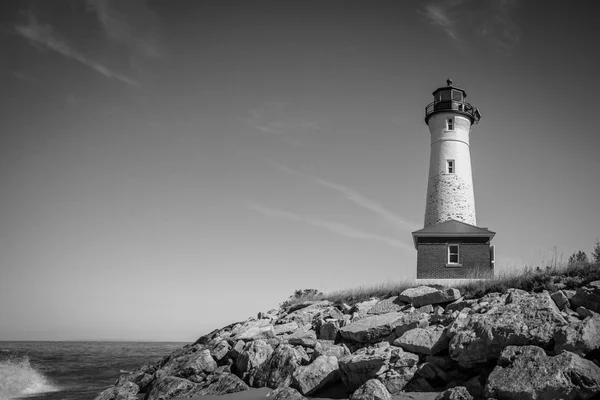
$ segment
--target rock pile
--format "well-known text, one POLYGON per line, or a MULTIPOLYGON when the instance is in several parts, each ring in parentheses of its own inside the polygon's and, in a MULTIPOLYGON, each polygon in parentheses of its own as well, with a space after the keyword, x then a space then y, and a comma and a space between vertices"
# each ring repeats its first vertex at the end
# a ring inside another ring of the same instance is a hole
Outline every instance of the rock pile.
POLYGON ((307 397, 341 397, 353 399, 400 399, 409 392, 433 392, 430 399, 589 399, 600 394, 600 280, 574 291, 530 293, 510 288, 506 294, 490 293, 479 299, 464 300, 457 289, 440 290, 424 286, 407 290, 389 299, 374 299, 352 306, 324 301, 309 301, 259 314, 254 318, 216 330, 163 358, 157 365, 144 366, 119 378, 113 386, 97 396, 95 400, 159 400, 231 393, 262 387, 274 389, 268 396, 274 399, 301 399, 307 397))

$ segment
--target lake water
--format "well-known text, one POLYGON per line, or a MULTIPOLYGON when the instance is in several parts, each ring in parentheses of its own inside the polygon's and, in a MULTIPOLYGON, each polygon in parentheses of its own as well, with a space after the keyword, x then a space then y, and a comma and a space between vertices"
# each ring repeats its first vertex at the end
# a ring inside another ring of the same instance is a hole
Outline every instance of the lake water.
POLYGON ((81 400, 92 399, 103 390, 113 385, 120 373, 129 372, 145 364, 153 364, 174 350, 182 347, 187 343, 173 342, 57 342, 6 342, 0 341, 0 400, 21 398, 41 400, 81 400))

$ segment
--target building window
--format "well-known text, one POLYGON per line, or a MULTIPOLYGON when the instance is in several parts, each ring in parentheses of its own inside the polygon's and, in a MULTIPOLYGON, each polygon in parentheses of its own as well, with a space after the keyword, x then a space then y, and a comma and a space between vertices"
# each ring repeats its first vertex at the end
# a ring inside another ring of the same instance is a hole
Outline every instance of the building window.
POLYGON ((447 160, 447 173, 453 174, 454 172, 455 174, 455 161, 453 160, 447 160))
POLYGON ((447 121, 447 129, 450 130, 454 130, 454 123, 453 118, 449 118, 447 121))
POLYGON ((448 264, 459 264, 459 245, 457 244, 449 244, 448 247, 448 264))

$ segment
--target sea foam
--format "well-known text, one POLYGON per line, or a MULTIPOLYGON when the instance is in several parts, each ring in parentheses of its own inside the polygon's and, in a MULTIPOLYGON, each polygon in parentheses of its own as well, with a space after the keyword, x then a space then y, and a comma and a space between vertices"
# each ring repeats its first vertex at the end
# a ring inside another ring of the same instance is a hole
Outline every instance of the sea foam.
POLYGON ((27 356, 17 358, 10 358, 6 360, 0 361, 0 400, 6 400, 38 393, 58 391, 58 389, 50 380, 32 366, 27 356))

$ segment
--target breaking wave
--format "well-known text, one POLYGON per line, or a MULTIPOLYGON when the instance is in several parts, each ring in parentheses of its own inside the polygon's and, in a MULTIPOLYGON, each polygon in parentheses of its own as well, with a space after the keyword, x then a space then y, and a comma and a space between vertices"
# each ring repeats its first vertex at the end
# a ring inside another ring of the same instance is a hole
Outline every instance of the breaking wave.
POLYGON ((0 400, 6 400, 34 394, 39 393, 59 391, 59 389, 46 377, 32 366, 27 355, 19 358, 15 357, 0 361, 0 400))

